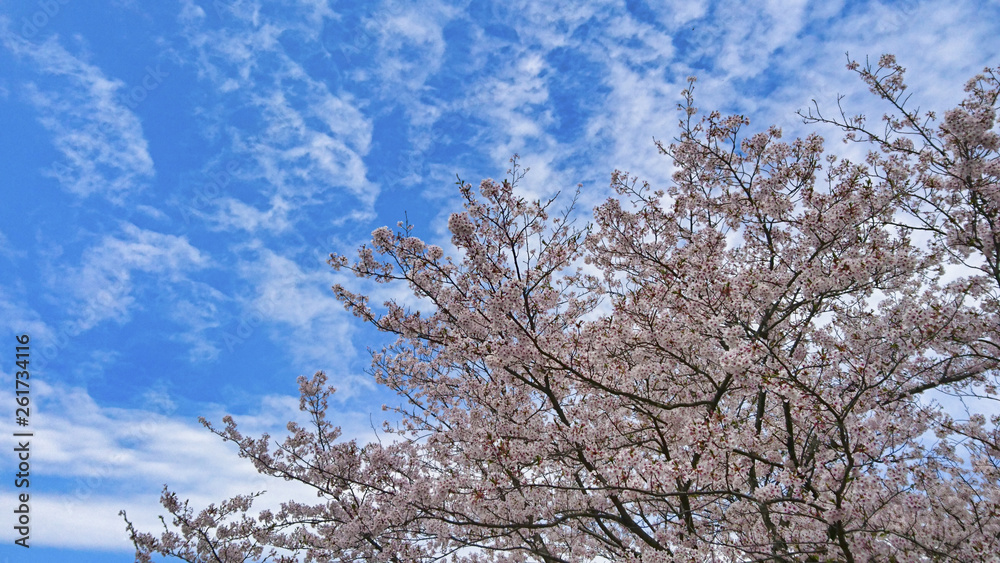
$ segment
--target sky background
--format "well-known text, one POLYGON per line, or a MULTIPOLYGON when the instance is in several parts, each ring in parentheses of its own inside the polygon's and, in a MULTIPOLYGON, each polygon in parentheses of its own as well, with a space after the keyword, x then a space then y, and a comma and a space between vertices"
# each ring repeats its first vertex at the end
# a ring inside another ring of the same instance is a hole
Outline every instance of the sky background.
MULTIPOLYGON (((608 197, 612 170, 625 169, 656 186, 666 186, 672 165, 653 144, 677 135, 677 104, 687 76, 697 75, 697 106, 750 116, 752 131, 779 124, 788 138, 810 131, 795 114, 812 103, 831 111, 840 93, 849 112, 881 115, 882 110, 845 63, 892 52, 908 70, 913 100, 925 109, 945 110, 960 101, 965 79, 1000 60, 1000 4, 994 1, 904 2, 694 2, 539 2, 136 0, 0 0, 0 387, 0 493, 0 562, 124 562, 133 560, 120 509, 147 531, 155 531, 164 483, 199 508, 237 493, 268 489, 265 505, 302 493, 286 483, 265 480, 196 420, 233 414, 247 433, 281 433, 286 421, 299 418, 296 377, 324 369, 339 391, 332 406, 346 437, 367 441, 382 418, 381 405, 396 401, 367 376, 368 350, 387 341, 341 308, 329 287, 336 283, 375 294, 374 302, 406 296, 403 288, 371 287, 324 264, 330 251, 351 255, 375 228, 408 218, 417 236, 448 248, 447 216, 460 209, 455 174, 472 183, 502 177, 514 152, 530 170, 521 189, 533 198, 581 188, 584 211, 608 197), (15 334, 31 337, 31 549, 13 546, 15 334)), ((821 131, 832 151, 848 151, 834 131, 821 131)))

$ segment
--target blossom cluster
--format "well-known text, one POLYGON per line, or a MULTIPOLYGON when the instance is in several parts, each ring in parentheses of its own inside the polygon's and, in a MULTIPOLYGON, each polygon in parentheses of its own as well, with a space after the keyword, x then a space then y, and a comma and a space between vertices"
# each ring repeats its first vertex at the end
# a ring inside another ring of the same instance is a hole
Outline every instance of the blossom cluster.
POLYGON ((290 425, 284 443, 244 436, 229 417, 211 431, 232 442, 263 473, 314 487, 320 500, 286 503, 279 512, 249 513, 251 497, 240 497, 197 514, 166 490, 163 501, 175 524, 159 537, 130 528, 140 561, 158 553, 198 562, 303 556, 307 561, 757 561, 980 561, 1000 554, 1000 417, 978 409, 995 401, 1000 353, 1000 178, 996 108, 1000 86, 995 68, 967 83, 968 98, 939 122, 906 108, 904 70, 888 55, 876 65, 849 65, 890 108, 883 131, 868 129, 864 117, 807 115, 814 122, 832 123, 871 149, 863 163, 828 155, 819 135, 785 142, 777 127, 747 135, 748 118, 711 113, 699 119, 692 79, 684 92, 678 140, 659 149, 676 165, 672 184, 659 191, 621 171, 611 177, 616 195, 592 211, 593 225, 576 227, 572 206, 551 218, 555 200, 532 202, 517 195, 523 174, 515 163, 509 180, 458 185, 466 208, 449 219, 454 256, 403 231, 379 228, 355 260, 333 255, 329 264, 379 283, 404 283, 429 306, 417 312, 393 301, 375 311, 366 296, 337 285, 336 296, 356 315, 397 339, 372 355, 375 378, 405 399, 392 442, 363 444, 343 440, 328 416, 325 374, 300 379, 301 408, 312 416, 312 428, 290 425), (948 412, 934 400, 943 393, 967 399, 968 413, 948 412))

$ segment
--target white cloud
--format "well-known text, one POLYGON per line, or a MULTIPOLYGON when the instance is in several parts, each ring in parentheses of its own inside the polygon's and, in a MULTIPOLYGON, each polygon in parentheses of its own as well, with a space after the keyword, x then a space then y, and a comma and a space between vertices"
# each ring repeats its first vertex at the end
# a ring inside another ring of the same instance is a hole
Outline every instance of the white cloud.
POLYGON ((208 131, 220 130, 230 137, 234 156, 252 161, 254 165, 239 173, 240 180, 265 196, 265 207, 234 195, 218 199, 210 213, 202 213, 217 229, 282 232, 297 224, 299 217, 288 210, 330 204, 353 208, 356 216, 370 218, 379 187, 368 181, 364 158, 371 146, 372 123, 349 93, 332 91, 324 76, 314 76, 285 50, 278 38, 293 36, 317 49, 323 49, 318 37, 325 21, 338 18, 323 2, 301 2, 301 11, 292 8, 279 20, 277 15, 264 15, 258 2, 240 2, 219 10, 225 24, 220 28, 209 28, 203 9, 189 1, 184 3, 180 17, 186 39, 194 52, 182 58, 192 58, 198 72, 231 106, 251 108, 257 123, 255 129, 232 126, 227 115, 205 112, 219 123, 209 123, 208 131))
MULTIPOLYGON (((243 333, 248 333, 266 320, 271 337, 291 354, 295 367, 303 373, 311 373, 317 370, 325 370, 341 391, 337 397, 345 399, 354 395, 362 388, 373 387, 368 376, 350 371, 351 362, 356 358, 356 349, 351 339, 360 321, 345 311, 342 304, 334 297, 331 287, 341 275, 335 275, 325 266, 312 270, 302 268, 292 260, 266 249, 258 249, 258 259, 242 264, 242 275, 256 285, 255 294, 243 304, 244 314, 240 322, 248 327, 243 333)), ((241 337, 237 326, 230 333, 244 339, 248 334, 241 337)))
MULTIPOLYGON (((156 516, 166 512, 157 502, 164 482, 183 499, 189 497, 195 510, 238 494, 265 490, 269 493, 254 506, 276 509, 281 501, 294 498, 303 502, 315 497, 314 491, 295 484, 260 476, 249 461, 238 458, 234 445, 225 443, 194 420, 162 415, 160 411, 102 407, 82 388, 49 385, 33 379, 32 396, 36 410, 32 417, 31 474, 32 545, 81 549, 124 550, 131 548, 119 511, 124 509, 143 531, 156 532, 162 529, 156 516)), ((308 425, 308 421, 298 409, 298 398, 281 394, 262 397, 252 412, 233 415, 243 432, 253 437, 268 432, 280 440, 290 419, 308 425)), ((356 438, 364 442, 373 438, 367 413, 341 411, 336 417, 344 424, 344 439, 356 438)), ((169 407, 173 401, 155 388, 146 394, 155 398, 158 405, 169 407)), ((14 537, 12 526, 3 526, 0 530, 1 541, 10 542, 14 537)), ((217 426, 225 411, 219 407, 208 416, 217 426)), ((8 435, 1 441, 9 452, 18 438, 8 435)), ((14 402, 9 389, 1 393, 5 402, 14 402)), ((10 461, 9 456, 3 462, 8 473, 10 461)))
MULTIPOLYGON (((418 98, 428 78, 438 72, 441 67, 446 44, 443 34, 443 25, 457 13, 456 9, 442 2, 425 2, 411 5, 397 4, 395 8, 376 12, 368 26, 377 25, 378 66, 377 73, 381 87, 394 92, 396 97, 418 98)), ((419 119, 419 115, 410 115, 414 119, 419 119)))
POLYGON ((24 250, 19 250, 14 248, 7 236, 0 230, 0 256, 13 261, 17 257, 23 257, 25 254, 24 250))
POLYGON ((252 153, 260 162, 264 178, 282 194, 299 199, 301 203, 311 203, 331 186, 337 186, 350 192, 363 207, 371 207, 377 192, 365 177, 366 170, 361 158, 370 148, 372 126, 352 103, 349 96, 334 97, 321 82, 308 77, 297 64, 287 61, 289 82, 298 82, 308 89, 309 94, 292 101, 282 89, 289 86, 280 80, 267 95, 254 96, 254 101, 267 125, 260 139, 251 146, 252 153))
POLYGON ((41 75, 58 77, 66 85, 56 90, 30 83, 25 85, 25 97, 38 110, 40 123, 51 133, 54 146, 62 154, 62 160, 55 163, 46 171, 68 190, 80 196, 99 194, 116 203, 123 203, 127 194, 145 186, 155 173, 154 166, 139 118, 121 101, 120 92, 124 85, 122 81, 105 76, 101 69, 69 53, 54 36, 36 44, 13 35, 5 29, 0 30, 3 45, 20 57, 29 60, 41 75))
POLYGON ((219 306, 232 301, 220 291, 204 283, 190 282, 186 284, 188 293, 178 295, 170 304, 170 318, 185 329, 173 335, 174 339, 187 345, 189 358, 193 365, 217 359, 221 351, 218 345, 206 336, 210 331, 218 329, 222 324, 223 312, 219 306))
POLYGON ((223 230, 241 230, 252 233, 267 231, 273 233, 281 233, 287 231, 293 224, 289 217, 292 207, 285 198, 278 196, 272 196, 269 202, 269 207, 263 210, 232 197, 219 198, 216 211, 204 215, 215 228, 223 230))
POLYGON ((66 290, 76 301, 71 314, 76 317, 78 332, 89 329, 105 320, 126 321, 135 300, 133 293, 133 277, 136 272, 158 274, 160 281, 175 283, 185 281, 187 272, 207 266, 208 258, 189 243, 186 238, 142 229, 130 223, 123 223, 121 237, 105 236, 100 243, 83 252, 81 266, 54 274, 59 277, 54 283, 58 288, 66 290))
POLYGON ((53 330, 40 316, 35 310, 27 306, 24 299, 26 292, 23 288, 13 293, 4 287, 0 285, 0 325, 7 334, 18 334, 27 333, 31 337, 46 341, 51 340, 53 330))

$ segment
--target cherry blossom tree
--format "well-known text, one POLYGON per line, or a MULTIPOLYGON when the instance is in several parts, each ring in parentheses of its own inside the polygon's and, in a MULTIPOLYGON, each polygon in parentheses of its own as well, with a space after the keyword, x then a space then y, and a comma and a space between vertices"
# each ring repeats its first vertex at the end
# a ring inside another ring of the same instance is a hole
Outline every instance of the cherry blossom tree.
POLYGON ((366 296, 337 285, 334 293, 352 313, 397 339, 371 356, 373 377, 405 399, 381 443, 342 441, 327 406, 332 392, 323 373, 299 380, 301 408, 313 418, 309 428, 291 423, 283 443, 243 435, 229 416, 221 428, 202 421, 265 475, 298 481, 315 489, 319 500, 286 502, 278 512, 251 510, 253 494, 196 512, 166 488, 162 499, 173 520, 158 537, 127 525, 141 562, 158 553, 190 561, 639 561, 982 561, 1000 554, 1000 439, 996 384, 1000 354, 1000 170, 997 127, 998 71, 990 68, 967 83, 965 101, 939 119, 909 107, 902 69, 890 55, 875 64, 849 64, 889 110, 877 126, 842 110, 832 118, 816 109, 803 115, 808 122, 836 126, 869 150, 861 163, 829 154, 818 134, 784 143, 778 128, 745 135, 746 117, 699 114, 694 105, 692 78, 683 94, 679 137, 659 149, 674 162, 673 183, 661 191, 618 171, 611 178, 616 195, 592 211, 592 225, 578 225, 572 205, 557 214, 555 200, 532 202, 516 195, 524 175, 515 162, 508 180, 459 185, 466 210, 449 218, 454 256, 413 236, 409 225, 377 229, 355 262, 333 254, 330 265, 379 283, 407 284, 422 305, 416 310, 391 301, 375 308, 366 296))

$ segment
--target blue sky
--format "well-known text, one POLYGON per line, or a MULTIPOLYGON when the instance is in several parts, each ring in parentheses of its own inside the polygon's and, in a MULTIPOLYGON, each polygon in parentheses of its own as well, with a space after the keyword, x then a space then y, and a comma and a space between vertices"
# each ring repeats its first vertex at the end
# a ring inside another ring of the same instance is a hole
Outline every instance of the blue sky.
MULTIPOLYGON (((794 113, 812 102, 831 109, 840 93, 852 112, 882 113, 846 66, 845 51, 858 58, 894 52, 909 71, 914 98, 923 108, 946 109, 962 98, 961 84, 985 66, 1000 64, 1000 4, 994 1, 904 2, 736 2, 496 2, 269 0, 0 0, 0 343, 1 402, 8 406, 1 460, 0 561, 125 562, 132 556, 119 509, 147 529, 155 529, 163 483, 202 506, 236 493, 267 488, 270 503, 298 493, 291 485, 265 481, 195 420, 201 414, 216 422, 229 412, 251 433, 280 432, 286 421, 298 417, 295 377, 323 369, 339 389, 335 407, 346 437, 369 439, 391 397, 367 377, 368 349, 386 341, 343 310, 329 289, 337 282, 387 298, 405 298, 404 288, 370 287, 325 265, 329 252, 350 253, 377 227, 408 218, 418 236, 448 247, 447 214, 459 209, 454 176, 473 182, 503 175, 514 152, 530 170, 522 189, 535 198, 582 186, 585 210, 607 197, 611 172, 618 167, 659 186, 668 183, 672 163, 657 154, 653 139, 669 140, 677 133, 675 108, 688 75, 698 75, 698 106, 749 115, 754 129, 778 123, 789 137, 807 131, 794 113), (14 334, 31 337, 31 549, 13 546, 14 334)), ((835 132, 825 131, 831 149, 845 151, 835 132)))

